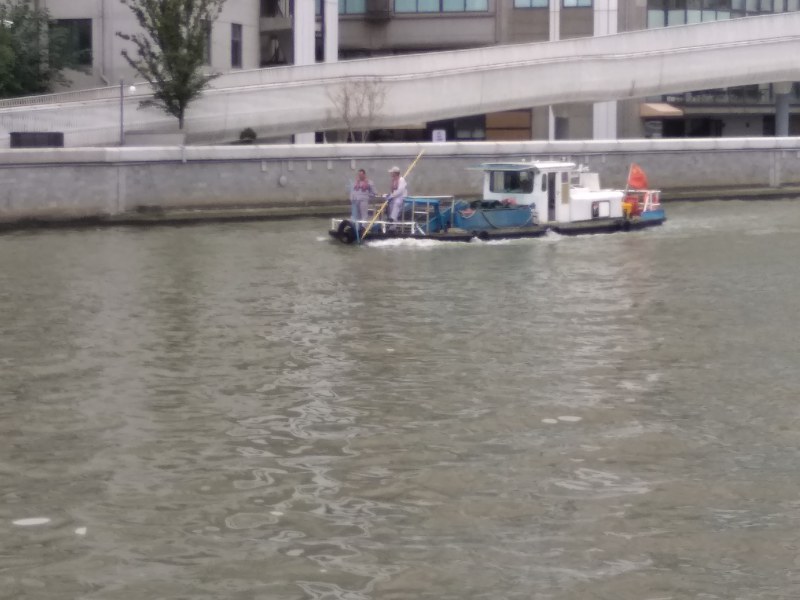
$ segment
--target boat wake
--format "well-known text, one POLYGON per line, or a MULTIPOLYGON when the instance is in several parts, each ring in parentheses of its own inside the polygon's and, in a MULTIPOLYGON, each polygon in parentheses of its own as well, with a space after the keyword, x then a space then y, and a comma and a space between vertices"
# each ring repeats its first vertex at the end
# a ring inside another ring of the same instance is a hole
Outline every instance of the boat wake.
POLYGON ((471 242, 446 242, 438 240, 405 238, 395 238, 382 240, 364 241, 366 246, 380 248, 393 248, 402 247, 424 249, 434 249, 439 248, 452 247, 469 244, 471 242))

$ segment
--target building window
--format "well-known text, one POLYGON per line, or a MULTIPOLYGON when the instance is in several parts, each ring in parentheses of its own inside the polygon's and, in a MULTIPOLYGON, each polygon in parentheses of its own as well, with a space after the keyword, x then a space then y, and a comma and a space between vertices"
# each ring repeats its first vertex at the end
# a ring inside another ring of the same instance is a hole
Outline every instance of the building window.
POLYGON ((482 140, 486 138, 485 129, 485 123, 486 119, 485 115, 471 116, 454 119, 454 137, 458 140, 482 140))
POLYGON ((514 0, 514 8, 549 8, 549 0, 514 0))
POLYGON ((648 6, 647 27, 651 28, 719 20, 756 15, 798 11, 800 7, 800 0, 648 0, 648 6))
POLYGON ((287 16, 289 15, 284 15, 282 5, 283 4, 281 0, 261 0, 260 6, 261 15, 265 17, 280 17, 287 16))
POLYGON ((488 12, 488 0, 395 0, 394 9, 396 13, 431 13, 454 12, 488 12))
POLYGON ((234 23, 231 26, 231 68, 242 68, 242 25, 234 23))
POLYGON ((92 19, 60 19, 52 22, 52 28, 61 32, 66 36, 68 49, 77 64, 88 66, 92 65, 92 19))
POLYGON ((588 7, 592 7, 593 0, 563 0, 563 7, 565 8, 588 7))
POLYGON ((204 21, 203 24, 205 34, 204 37, 204 55, 203 64, 208 65, 212 65, 211 44, 212 40, 211 36, 212 32, 212 21, 204 21))
POLYGON ((366 0, 339 0, 339 14, 364 14, 366 11, 366 0))

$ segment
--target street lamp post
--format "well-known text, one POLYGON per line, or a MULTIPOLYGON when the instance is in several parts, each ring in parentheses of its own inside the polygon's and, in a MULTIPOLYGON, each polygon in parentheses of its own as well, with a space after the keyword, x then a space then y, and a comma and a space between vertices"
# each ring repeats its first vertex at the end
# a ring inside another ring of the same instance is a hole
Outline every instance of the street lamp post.
MULTIPOLYGON (((119 107, 119 145, 124 146, 125 137, 124 132, 124 81, 121 77, 119 85, 119 100, 120 98, 119 107)), ((136 89, 135 85, 132 84, 129 88, 129 93, 134 93, 136 89)))
POLYGON ((121 77, 120 82, 119 94, 120 99, 119 108, 119 145, 124 147, 124 81, 121 77))

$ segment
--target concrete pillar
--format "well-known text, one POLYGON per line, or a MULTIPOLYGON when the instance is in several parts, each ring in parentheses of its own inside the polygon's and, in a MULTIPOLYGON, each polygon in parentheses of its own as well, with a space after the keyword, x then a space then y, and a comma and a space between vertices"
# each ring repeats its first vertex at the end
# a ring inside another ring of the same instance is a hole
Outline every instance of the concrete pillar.
MULTIPOLYGON (((601 102, 593 104, 593 139, 605 139, 610 140, 617 139, 617 101, 601 102)), ((594 36, 602 36, 618 33, 618 0, 594 0, 594 36)))
POLYGON ((560 40, 560 14, 561 0, 557 1, 551 1, 549 9, 549 41, 556 41, 560 40))
POLYGON ((338 0, 323 0, 324 21, 325 25, 324 34, 324 62, 329 63, 338 61, 339 36, 338 0))
POLYGON ((594 36, 600 36, 618 33, 618 0, 594 0, 594 8, 593 12, 594 24, 594 36))
POLYGON ((792 87, 792 82, 782 82, 772 84, 775 95, 775 135, 778 137, 785 137, 789 135, 789 121, 790 95, 792 87))
POLYGON ((593 128, 592 137, 596 140, 613 140, 617 139, 617 101, 609 101, 607 102, 598 102, 593 104, 593 119, 592 124, 593 128))
MULTIPOLYGON (((549 41, 560 41, 560 14, 561 0, 552 0, 549 4, 549 41)), ((548 140, 555 140, 555 117, 553 107, 549 105, 548 110, 548 140)))
MULTIPOLYGON (((294 1, 293 29, 294 66, 315 64, 315 28, 316 24, 315 13, 315 4, 312 0, 294 1)), ((296 133, 293 140, 298 144, 314 144, 314 131, 306 133, 296 133)))
POLYGON ((293 26, 294 65, 306 65, 315 63, 315 3, 312 1, 299 1, 294 3, 293 26))

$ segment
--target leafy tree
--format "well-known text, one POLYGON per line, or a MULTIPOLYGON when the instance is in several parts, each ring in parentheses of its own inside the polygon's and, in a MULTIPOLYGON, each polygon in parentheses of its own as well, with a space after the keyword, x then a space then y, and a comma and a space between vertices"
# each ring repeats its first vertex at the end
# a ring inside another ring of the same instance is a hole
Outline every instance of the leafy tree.
POLYGON ((78 67, 77 49, 71 47, 69 33, 50 20, 47 10, 34 8, 28 0, 0 0, 0 97, 12 97, 50 92, 55 84, 68 82, 62 71, 68 67, 78 67))
POLYGON ((153 105, 178 119, 179 128, 183 129, 185 113, 190 102, 198 97, 217 74, 206 75, 202 71, 206 55, 206 46, 210 27, 220 14, 226 0, 119 0, 131 9, 144 33, 126 34, 118 32, 118 36, 136 45, 136 58, 123 49, 122 54, 131 66, 154 88, 153 100, 144 101, 142 105, 153 105))

